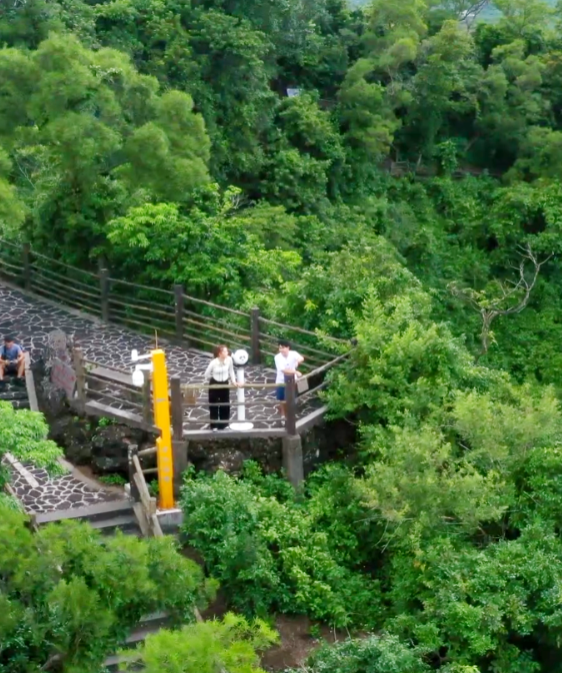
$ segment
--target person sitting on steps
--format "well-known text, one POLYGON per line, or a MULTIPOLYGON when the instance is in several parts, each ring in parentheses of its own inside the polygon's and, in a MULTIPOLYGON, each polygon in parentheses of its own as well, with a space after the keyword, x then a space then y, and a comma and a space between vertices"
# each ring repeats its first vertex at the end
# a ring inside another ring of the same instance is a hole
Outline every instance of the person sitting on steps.
POLYGON ((5 336, 4 340, 4 344, 0 349, 0 385, 4 386, 4 379, 6 374, 17 374, 19 384, 25 382, 25 358, 23 350, 21 346, 17 344, 12 336, 5 336))

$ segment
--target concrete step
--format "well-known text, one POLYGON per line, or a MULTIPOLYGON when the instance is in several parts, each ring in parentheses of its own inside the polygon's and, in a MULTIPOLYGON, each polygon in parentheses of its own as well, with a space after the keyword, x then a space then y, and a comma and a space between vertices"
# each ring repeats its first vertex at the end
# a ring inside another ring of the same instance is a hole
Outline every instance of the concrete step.
MULTIPOLYGON (((157 632, 161 629, 169 626, 169 617, 164 613, 160 612, 147 616, 141 620, 137 626, 131 633, 127 639, 125 645, 128 648, 133 648, 145 640, 146 637, 157 632)), ((107 669, 112 672, 119 672, 121 664, 128 662, 127 656, 119 655, 112 655, 107 657, 104 664, 107 669)), ((136 671, 143 671, 142 665, 136 668, 127 668, 127 671, 135 672, 136 671)))
POLYGON ((35 522, 39 525, 70 519, 80 519, 88 521, 91 523, 95 522, 123 516, 130 516, 134 517, 133 505, 131 501, 123 499, 121 500, 109 501, 95 504, 79 508, 75 508, 44 513, 38 513, 35 517, 35 522))
POLYGON ((27 391, 24 389, 6 389, 4 390, 0 389, 0 400, 11 401, 24 400, 28 399, 27 391))
POLYGON ((27 390, 25 384, 19 382, 11 377, 7 377, 0 386, 0 400, 11 403, 14 409, 30 409, 27 390))
POLYGON ((142 534, 135 516, 133 515, 125 514, 123 515, 113 516, 102 519, 98 519, 89 522, 93 528, 100 530, 104 535, 113 535, 118 529, 125 534, 134 535, 138 537, 142 537, 142 534))

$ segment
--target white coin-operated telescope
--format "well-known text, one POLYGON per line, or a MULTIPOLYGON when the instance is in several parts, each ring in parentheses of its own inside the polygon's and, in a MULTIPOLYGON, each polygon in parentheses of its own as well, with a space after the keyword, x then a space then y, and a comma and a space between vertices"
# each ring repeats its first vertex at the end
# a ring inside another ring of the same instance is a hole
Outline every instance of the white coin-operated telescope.
POLYGON ((230 429, 237 431, 246 431, 253 428, 253 422, 246 421, 245 412, 245 392, 244 385, 245 381, 244 372, 244 366, 248 363, 249 357, 248 352, 243 349, 239 349, 233 353, 232 357, 234 366, 236 367, 236 375, 239 386, 237 390, 237 421, 230 424, 230 429))

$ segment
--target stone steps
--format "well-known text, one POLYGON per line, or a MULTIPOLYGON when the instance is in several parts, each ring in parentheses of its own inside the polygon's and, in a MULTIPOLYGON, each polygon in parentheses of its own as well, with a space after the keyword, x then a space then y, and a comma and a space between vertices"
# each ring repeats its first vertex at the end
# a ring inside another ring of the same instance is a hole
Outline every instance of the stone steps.
POLYGON ((118 530, 119 530, 126 534, 142 537, 142 534, 135 516, 127 514, 113 517, 109 517, 104 519, 91 522, 90 523, 92 527, 101 531, 105 535, 113 535, 118 530))
POLYGON ((30 409, 28 395, 25 383, 20 383, 12 377, 7 377, 4 381, 3 385, 0 385, 0 400, 10 402, 14 409, 30 409))
POLYGON ((132 502, 128 500, 124 500, 104 502, 66 510, 57 510, 44 513, 37 513, 34 517, 34 523, 38 526, 72 519, 86 521, 106 535, 113 535, 118 529, 127 534, 143 537, 135 515, 132 502))
MULTIPOLYGON (((150 635, 156 633, 161 629, 169 626, 169 617, 164 613, 160 612, 149 615, 142 619, 126 640, 125 644, 125 648, 134 648, 146 639, 150 635)), ((128 657, 121 655, 112 655, 107 657, 104 664, 107 670, 111 672, 116 672, 120 671, 120 665, 128 661, 128 657)), ((144 671, 142 667, 138 668, 127 668, 127 671, 144 671)))

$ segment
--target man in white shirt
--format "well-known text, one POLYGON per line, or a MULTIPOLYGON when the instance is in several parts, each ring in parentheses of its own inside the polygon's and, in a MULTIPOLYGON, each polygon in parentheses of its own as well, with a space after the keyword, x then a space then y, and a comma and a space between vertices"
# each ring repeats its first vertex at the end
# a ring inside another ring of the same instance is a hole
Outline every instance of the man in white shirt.
POLYGON ((281 414, 284 418, 286 415, 285 390, 285 375, 292 374, 298 375, 297 369, 304 359, 298 352, 291 350, 290 343, 284 340, 279 340, 279 353, 274 357, 277 372, 276 379, 277 388, 276 391, 276 399, 280 402, 279 409, 281 414))

